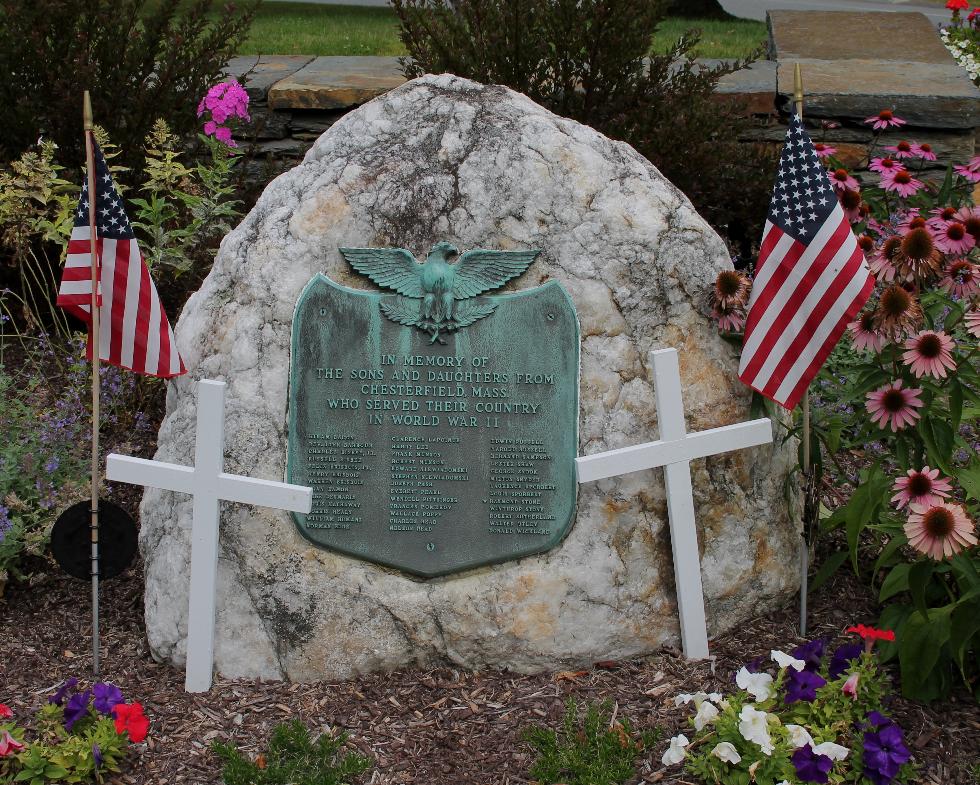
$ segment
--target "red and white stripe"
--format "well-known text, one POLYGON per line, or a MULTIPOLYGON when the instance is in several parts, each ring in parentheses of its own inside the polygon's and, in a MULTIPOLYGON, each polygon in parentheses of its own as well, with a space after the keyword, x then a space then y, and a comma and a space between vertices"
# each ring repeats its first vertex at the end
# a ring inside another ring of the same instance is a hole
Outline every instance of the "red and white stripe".
POLYGON ((803 244, 767 220, 748 310, 739 375, 743 382, 786 408, 795 407, 837 343, 848 323, 854 319, 872 293, 874 280, 841 207, 837 204, 809 243, 803 244))
MULTIPOLYGON (((186 369, 176 348, 175 337, 135 239, 109 239, 97 237, 97 248, 101 263, 99 282, 100 306, 99 360, 143 374, 169 378, 185 373, 186 369)), ((90 227, 76 225, 71 236, 57 303, 86 323, 91 325, 91 282, 90 227)), ((91 359, 92 337, 90 332, 88 354, 91 359)))

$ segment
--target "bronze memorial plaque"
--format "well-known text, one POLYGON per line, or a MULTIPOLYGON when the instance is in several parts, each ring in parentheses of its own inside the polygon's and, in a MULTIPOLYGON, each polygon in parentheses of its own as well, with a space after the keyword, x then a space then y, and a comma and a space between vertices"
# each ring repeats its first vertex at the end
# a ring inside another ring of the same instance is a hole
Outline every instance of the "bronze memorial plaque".
POLYGON ((529 267, 538 251, 469 251, 460 255, 449 243, 437 243, 422 265, 403 249, 340 249, 350 265, 387 291, 373 292, 349 289, 317 274, 299 297, 293 325, 289 403, 288 481, 314 488, 312 512, 293 515, 302 535, 319 546, 429 578, 540 552, 559 544, 573 522, 577 489, 574 464, 577 450, 579 334, 573 303, 558 282, 509 294, 487 295, 529 267))

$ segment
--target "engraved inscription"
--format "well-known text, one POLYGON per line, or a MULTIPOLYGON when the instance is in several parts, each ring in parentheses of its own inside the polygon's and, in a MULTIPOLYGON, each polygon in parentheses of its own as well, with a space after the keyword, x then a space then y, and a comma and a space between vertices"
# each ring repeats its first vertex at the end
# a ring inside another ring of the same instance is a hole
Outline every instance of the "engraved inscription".
POLYGON ((577 323, 568 297, 556 283, 515 295, 493 296, 494 313, 440 343, 428 341, 423 333, 379 317, 378 294, 344 289, 320 276, 308 286, 298 307, 294 332, 290 396, 289 479, 314 487, 313 507, 309 515, 295 515, 301 533, 319 545, 428 576, 534 553, 556 545, 567 531, 574 516, 578 353, 577 323))

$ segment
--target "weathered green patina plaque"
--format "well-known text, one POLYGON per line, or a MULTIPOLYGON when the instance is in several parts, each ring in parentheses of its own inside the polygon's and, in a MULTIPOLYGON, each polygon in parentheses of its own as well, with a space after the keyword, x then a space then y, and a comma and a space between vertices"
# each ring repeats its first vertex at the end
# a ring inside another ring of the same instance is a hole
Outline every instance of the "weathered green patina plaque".
MULTIPOLYGON (((314 488, 312 512, 293 515, 301 533, 319 546, 428 577, 545 551, 560 542, 573 522, 577 488, 574 467, 577 445, 579 342, 577 319, 570 298, 557 282, 511 294, 465 298, 464 286, 456 282, 454 304, 435 286, 393 295, 349 289, 318 275, 306 286, 298 302, 293 327, 290 388, 288 481, 314 488)), ((349 261, 355 251, 367 253, 376 249, 343 249, 349 261)))

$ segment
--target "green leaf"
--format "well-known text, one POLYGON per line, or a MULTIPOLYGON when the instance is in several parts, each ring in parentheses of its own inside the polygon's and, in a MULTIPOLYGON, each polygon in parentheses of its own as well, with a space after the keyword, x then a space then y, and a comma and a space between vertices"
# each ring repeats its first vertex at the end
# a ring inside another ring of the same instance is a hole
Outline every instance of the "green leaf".
POLYGON ((930 465, 941 469, 947 474, 954 474, 948 459, 952 451, 953 437, 948 424, 935 418, 926 417, 920 420, 918 429, 926 448, 930 465))
POLYGON ((926 600, 926 590, 932 579, 934 568, 934 564, 931 560, 923 559, 912 564, 908 572, 908 588, 916 608, 924 619, 928 619, 929 610, 926 600))
POLYGON ((951 162, 947 167, 946 174, 938 195, 936 204, 943 205, 948 203, 953 189, 953 166, 951 162))
POLYGON ((967 492, 968 496, 974 499, 980 499, 980 462, 975 458, 968 466, 956 471, 955 475, 959 482, 967 492))
POLYGON ((847 559, 849 554, 848 551, 841 550, 833 553, 827 558, 816 573, 809 585, 809 591, 815 591, 834 575, 841 566, 847 559))
POLYGON ((902 563, 895 566, 886 577, 882 584, 879 595, 879 602, 883 602, 901 592, 908 591, 909 587, 909 571, 912 565, 907 563, 902 563))
POLYGON ((952 429, 954 432, 958 429, 961 422, 963 410, 963 389, 958 379, 954 377, 951 381, 949 391, 950 416, 952 423, 952 429))
POLYGON ((950 646, 953 657, 959 668, 964 680, 968 682, 968 675, 966 671, 966 658, 969 651, 978 648, 979 641, 974 640, 980 632, 980 598, 971 601, 958 603, 951 614, 950 631, 950 646))
POLYGON ((976 589, 980 588, 980 575, 970 556, 963 553, 959 553, 951 558, 951 565, 954 574, 963 594, 976 589))
POLYGON ((905 534, 896 534, 887 543, 875 563, 873 569, 873 574, 877 575, 880 570, 889 565, 891 561, 896 555, 901 547, 908 543, 905 534))
POLYGON ((937 666, 943 647, 949 639, 951 605, 930 610, 926 618, 916 614, 910 615, 898 634, 898 646, 902 677, 902 693, 907 697, 922 700, 931 700, 942 695, 943 679, 942 669, 937 666))

